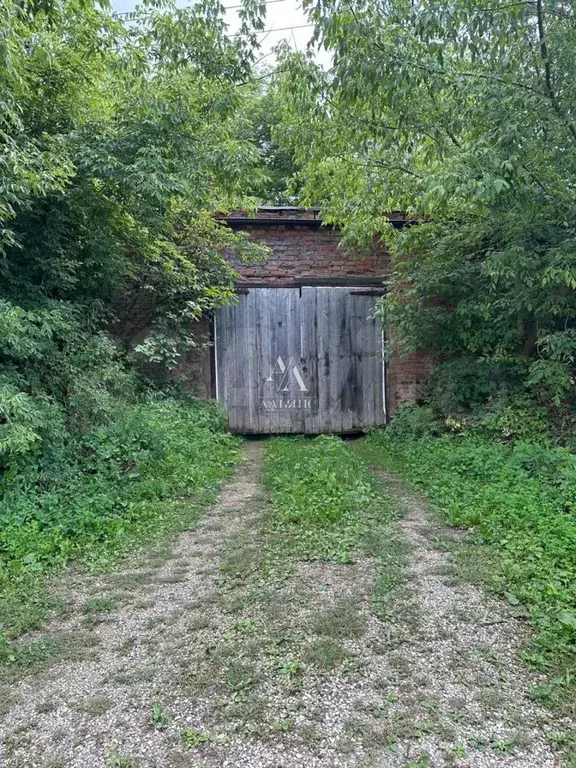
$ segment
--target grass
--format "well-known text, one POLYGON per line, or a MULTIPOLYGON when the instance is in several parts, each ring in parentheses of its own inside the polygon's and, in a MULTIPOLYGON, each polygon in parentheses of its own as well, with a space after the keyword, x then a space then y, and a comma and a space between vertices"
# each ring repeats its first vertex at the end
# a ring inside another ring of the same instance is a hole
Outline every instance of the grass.
POLYGON ((98 652, 98 639, 89 632, 76 631, 76 632, 40 635, 14 649, 13 656, 9 657, 7 663, 0 665, 0 684, 6 682, 12 682, 24 673, 32 674, 59 660, 78 661, 97 658, 98 652))
POLYGON ((362 615, 357 601, 352 599, 344 599, 335 604, 334 606, 319 614, 312 624, 312 630, 315 634, 331 638, 335 640, 361 636, 364 631, 365 619, 362 615))
MULTIPOLYGON (((393 470, 415 488, 424 491, 445 520, 452 525, 470 529, 466 540, 445 538, 436 544, 452 553, 452 578, 481 584, 507 601, 515 618, 527 620, 534 629, 531 644, 523 654, 525 660, 547 674, 549 682, 533 691, 534 698, 541 703, 559 710, 570 718, 576 717, 576 520, 570 507, 561 469, 553 471, 558 458, 554 450, 535 444, 519 444, 515 447, 490 443, 479 438, 459 436, 397 438, 391 429, 372 432, 357 451, 371 464, 393 470)), ((576 766, 576 745, 575 741, 569 751, 576 766)))
POLYGON ((304 560, 318 560, 339 564, 346 564, 355 562, 364 540, 369 538, 371 530, 394 518, 395 512, 390 498, 386 496, 373 476, 346 443, 334 437, 322 436, 314 439, 296 438, 278 438, 267 443, 265 459, 264 482, 271 495, 272 511, 269 521, 269 533, 274 540, 274 551, 281 556, 304 560))
MULTIPOLYGON (((253 739, 279 740, 287 733, 297 742, 304 738, 304 730, 293 714, 304 708, 304 692, 314 690, 327 675, 338 674, 348 679, 359 679, 367 674, 363 658, 347 650, 344 644, 351 638, 358 642, 364 633, 366 617, 372 606, 372 569, 363 562, 369 559, 378 572, 380 553, 374 551, 381 528, 388 530, 377 542, 390 548, 390 532, 396 521, 396 509, 378 481, 346 443, 332 436, 313 439, 276 438, 267 441, 264 447, 264 483, 268 497, 252 499, 242 512, 251 522, 225 542, 214 602, 216 608, 210 628, 203 615, 189 619, 194 631, 211 629, 210 637, 196 635, 194 641, 207 648, 197 662, 187 664, 180 681, 186 696, 202 696, 215 704, 202 733, 242 733, 253 739), (345 582, 358 599, 342 595, 333 580, 345 582), (268 699, 263 694, 268 688, 275 693, 268 699), (317 568, 319 581, 310 578, 317 568), (221 625, 218 614, 229 619, 221 625), (297 578, 301 568, 306 578, 297 578)), ((203 747, 202 738, 192 731, 191 748, 203 747)))
MULTIPOLYGON (((232 473, 240 441, 224 431, 221 412, 207 404, 182 405, 170 400, 127 407, 119 411, 116 422, 92 429, 78 438, 74 456, 62 456, 58 463, 47 463, 41 471, 30 466, 27 475, 6 481, 2 487, 0 522, 0 664, 24 668, 30 666, 29 655, 39 655, 17 640, 22 633, 39 629, 48 615, 58 609, 59 602, 49 594, 47 579, 74 561, 93 571, 111 569, 122 556, 140 546, 148 550, 149 560, 165 561, 170 549, 171 538, 195 524, 203 507, 214 500, 219 484, 232 473)), ((91 598, 84 606, 87 627, 99 622, 99 615, 116 609, 116 600, 111 596, 91 598)), ((109 577, 116 587, 128 589, 158 579, 153 571, 109 577)), ((166 578, 170 583, 184 579, 182 570, 166 578)))
POLYGON ((87 600, 83 606, 83 612, 86 614, 109 612, 114 611, 118 605, 118 600, 112 597, 98 597, 87 600))
POLYGON ((81 711, 92 717, 97 717, 106 713, 113 705, 112 700, 106 697, 94 697, 84 701, 80 706, 81 711))
POLYGON ((342 644, 330 637, 315 639, 306 650, 305 658, 305 662, 310 663, 326 671, 331 670, 341 665, 350 655, 342 645, 342 644))

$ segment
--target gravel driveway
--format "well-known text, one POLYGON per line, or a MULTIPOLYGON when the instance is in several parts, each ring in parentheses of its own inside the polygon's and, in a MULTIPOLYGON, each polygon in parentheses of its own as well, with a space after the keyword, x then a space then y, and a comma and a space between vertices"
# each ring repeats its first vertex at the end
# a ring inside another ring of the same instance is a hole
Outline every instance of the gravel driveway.
POLYGON ((289 569, 265 570, 262 557, 267 544, 259 524, 267 503, 260 479, 262 442, 248 442, 238 471, 196 530, 184 533, 163 562, 136 560, 131 566, 112 574, 67 573, 57 587, 67 611, 44 627, 42 637, 68 648, 65 657, 1 690, 2 767, 11 768, 224 768, 296 768, 468 766, 475 768, 551 768, 563 765, 549 747, 548 735, 564 726, 529 700, 530 689, 540 681, 516 660, 525 638, 521 623, 509 611, 472 584, 452 551, 460 545, 460 534, 443 526, 420 498, 407 492, 394 477, 381 474, 382 484, 405 514, 393 529, 381 532, 382 546, 390 548, 390 558, 381 560, 362 553, 352 565, 296 561, 289 569), (375 585, 386 583, 388 591, 379 597, 375 585))

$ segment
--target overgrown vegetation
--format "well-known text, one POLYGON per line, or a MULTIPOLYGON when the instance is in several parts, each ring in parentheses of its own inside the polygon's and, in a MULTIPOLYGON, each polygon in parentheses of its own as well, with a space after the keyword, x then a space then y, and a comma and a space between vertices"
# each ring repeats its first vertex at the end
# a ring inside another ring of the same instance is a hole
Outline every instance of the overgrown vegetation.
POLYGON ((0 513, 0 660, 19 662, 18 648, 9 641, 23 631, 37 627, 51 605, 43 586, 45 576, 74 560, 91 568, 104 567, 124 551, 153 537, 181 530, 193 522, 199 513, 199 504, 212 499, 220 481, 231 472, 238 449, 237 440, 224 430, 224 416, 218 407, 192 401, 183 403, 163 399, 119 408, 115 421, 62 436, 60 443, 49 442, 49 449, 4 480, 2 509, 0 513))
POLYGON ((320 4, 307 0, 317 41, 332 52, 333 67, 324 70, 308 55, 285 51, 273 87, 281 120, 272 132, 282 148, 294 154, 295 184, 305 201, 321 206, 324 219, 342 226, 346 244, 369 248, 375 240, 387 243, 391 258, 391 281, 377 311, 389 333, 388 347, 402 353, 423 349, 430 353, 433 369, 421 406, 404 409, 385 431, 372 433, 365 450, 427 492, 452 523, 467 527, 493 551, 498 570, 492 585, 528 615, 536 630, 530 660, 555 673, 570 689, 576 638, 576 495, 575 421, 576 335, 574 194, 576 130, 572 112, 574 100, 574 9, 543 1, 515 3, 436 1, 422 3, 328 0, 320 4), (404 211, 411 226, 393 230, 385 212, 404 211))
POLYGON ((552 686, 542 689, 541 694, 551 699, 559 696, 570 705, 573 694, 574 657, 576 639, 576 455, 550 440, 550 426, 532 410, 523 415, 512 408, 473 414, 467 419, 440 419, 431 408, 405 406, 385 430, 375 430, 368 438, 365 450, 370 459, 393 469, 426 494, 446 515, 450 523, 471 529, 471 541, 489 545, 497 570, 488 577, 490 586, 520 609, 536 630, 532 646, 525 654, 528 659, 554 677, 552 686))
POLYGON ((420 348, 439 353, 462 384, 468 375, 526 389, 546 404, 574 403, 576 344, 575 178, 576 126, 572 112, 575 96, 575 8, 542 0, 515 3, 459 0, 425 2, 347 0, 307 1, 318 42, 332 52, 333 66, 326 71, 305 54, 285 53, 275 83, 280 119, 274 132, 281 145, 294 153, 303 200, 322 206, 323 218, 343 226, 347 243, 367 245, 383 237, 390 245, 393 267, 389 290, 379 310, 400 350, 420 348), (393 231, 385 216, 388 211, 403 211, 419 225, 393 231))
POLYGON ((378 486, 377 482, 344 442, 335 437, 321 436, 315 439, 297 438, 276 439, 267 447, 264 480, 271 493, 273 512, 270 519, 271 544, 278 553, 308 560, 325 560, 338 563, 353 562, 358 549, 372 527, 390 519, 392 509, 390 501, 378 486))
POLYGON ((228 38, 218 3, 206 2, 178 11, 169 3, 148 4, 123 21, 98 2, 8 0, 0 6, 0 369, 0 581, 2 656, 11 656, 6 639, 35 625, 46 609, 39 585, 43 575, 75 559, 95 566, 135 542, 182 525, 196 513, 177 499, 178 495, 201 493, 227 474, 236 443, 223 433, 222 413, 183 398, 179 404, 159 394, 179 395, 174 373, 187 352, 204 342, 195 329, 198 317, 232 298, 234 274, 224 254, 243 259, 263 259, 266 251, 216 222, 212 214, 235 205, 254 205, 254 196, 265 182, 253 112, 259 89, 250 83, 256 30, 261 26, 258 4, 247 2, 239 34, 228 38))
POLYGON ((256 92, 237 85, 250 77, 252 26, 259 21, 248 3, 243 28, 233 41, 227 38, 217 4, 204 3, 176 13, 171 9, 140 9, 126 24, 91 0, 80 8, 68 0, 40 3, 11 0, 0 9, 3 34, 1 80, 3 104, 1 134, 3 156, 0 201, 0 343, 3 451, 22 451, 35 436, 29 429, 42 419, 43 398, 63 404, 68 418, 90 423, 106 414, 111 398, 138 385, 124 374, 136 364, 163 370, 175 369, 183 353, 199 342, 192 330, 199 315, 231 299, 234 273, 223 256, 225 250, 242 258, 261 258, 265 251, 220 225, 210 215, 216 210, 253 202, 251 195, 263 182, 249 108, 256 92))

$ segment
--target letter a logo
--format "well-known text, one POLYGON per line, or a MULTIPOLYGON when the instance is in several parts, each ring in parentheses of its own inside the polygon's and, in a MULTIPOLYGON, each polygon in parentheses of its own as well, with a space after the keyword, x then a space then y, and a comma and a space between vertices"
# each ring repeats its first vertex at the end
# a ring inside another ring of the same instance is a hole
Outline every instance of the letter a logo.
POLYGON ((305 392, 309 391, 305 384, 302 376, 296 363, 294 363, 294 357, 290 358, 287 366, 280 355, 272 367, 269 376, 264 380, 267 382, 273 382, 276 377, 280 377, 280 381, 277 392, 290 392, 290 381, 293 376, 301 392, 305 392))

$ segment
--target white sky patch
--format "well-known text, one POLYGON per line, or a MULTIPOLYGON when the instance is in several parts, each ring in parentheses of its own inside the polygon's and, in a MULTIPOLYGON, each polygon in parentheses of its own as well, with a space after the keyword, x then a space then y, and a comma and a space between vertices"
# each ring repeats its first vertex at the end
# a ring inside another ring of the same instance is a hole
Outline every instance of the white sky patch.
MULTIPOLYGON (((267 11, 265 22, 265 31, 260 34, 261 48, 257 58, 264 63, 273 65, 274 61, 273 49, 282 41, 286 40, 293 49, 305 51, 314 30, 301 6, 300 0, 268 0, 266 4, 267 11)), ((225 0, 223 4, 227 8, 226 15, 226 20, 229 26, 229 33, 234 34, 239 29, 240 23, 238 15, 241 0, 225 0)), ((113 10, 120 13, 133 11, 137 4, 137 0, 112 0, 113 10)), ((330 56, 324 51, 319 51, 316 56, 316 60, 324 66, 329 66, 330 56)), ((191 4, 190 0, 177 0, 177 6, 184 7, 191 4)))

